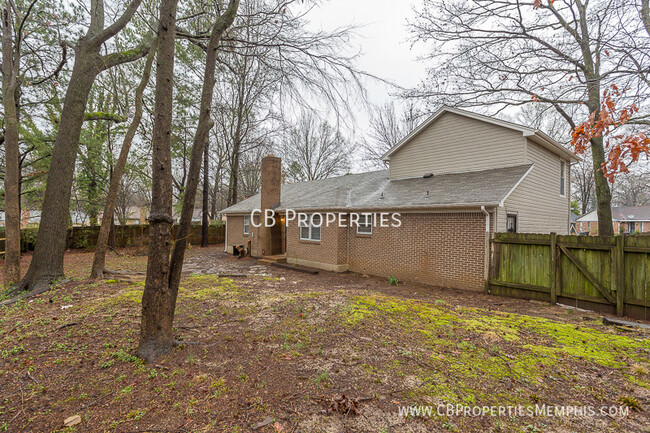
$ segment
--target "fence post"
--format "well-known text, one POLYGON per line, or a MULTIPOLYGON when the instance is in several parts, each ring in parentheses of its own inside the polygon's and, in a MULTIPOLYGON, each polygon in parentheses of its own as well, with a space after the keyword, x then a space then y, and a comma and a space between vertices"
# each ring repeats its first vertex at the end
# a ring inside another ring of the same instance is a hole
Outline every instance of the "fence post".
POLYGON ((550 301, 554 306, 557 302, 557 280, 556 276, 557 268, 557 251, 556 243, 557 233, 553 232, 550 235, 550 275, 549 273, 550 281, 550 301))
POLYGON ((625 236, 620 235, 616 237, 616 244, 613 256, 614 262, 612 268, 614 272, 612 283, 616 290, 616 314, 620 316, 624 315, 625 309, 625 283, 624 260, 624 252, 625 236))

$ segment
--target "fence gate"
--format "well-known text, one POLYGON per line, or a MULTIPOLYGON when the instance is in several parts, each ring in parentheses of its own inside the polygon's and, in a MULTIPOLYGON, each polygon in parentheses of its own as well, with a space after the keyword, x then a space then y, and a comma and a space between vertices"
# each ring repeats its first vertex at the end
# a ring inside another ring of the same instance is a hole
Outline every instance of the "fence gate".
POLYGON ((496 233, 491 243, 490 277, 486 286, 488 293, 505 296, 559 303, 602 312, 624 315, 650 320, 650 297, 648 293, 648 274, 650 246, 650 236, 587 237, 534 234, 496 233))

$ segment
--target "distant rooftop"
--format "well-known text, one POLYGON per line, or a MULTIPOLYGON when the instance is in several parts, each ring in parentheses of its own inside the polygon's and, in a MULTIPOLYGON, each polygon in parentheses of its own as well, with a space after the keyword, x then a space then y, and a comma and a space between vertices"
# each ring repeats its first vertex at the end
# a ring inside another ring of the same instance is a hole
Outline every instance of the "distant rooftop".
MULTIPOLYGON (((625 207, 612 207, 612 217, 614 221, 619 221, 623 222, 628 221, 650 221, 650 206, 627 206, 625 207)), ((594 210, 578 218, 577 222, 597 222, 598 218, 596 210, 594 210)))

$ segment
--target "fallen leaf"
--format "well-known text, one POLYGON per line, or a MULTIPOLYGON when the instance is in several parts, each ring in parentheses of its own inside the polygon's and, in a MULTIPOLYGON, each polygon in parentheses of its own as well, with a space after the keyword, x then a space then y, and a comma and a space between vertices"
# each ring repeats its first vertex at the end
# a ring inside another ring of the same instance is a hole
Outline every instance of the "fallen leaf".
POLYGON ((75 415, 70 417, 69 417, 64 420, 64 426, 67 427, 74 426, 81 423, 81 418, 79 415, 75 415))
POLYGON ((252 427, 252 430, 256 430, 269 424, 273 421, 271 417, 267 416, 264 420, 257 424, 252 427))

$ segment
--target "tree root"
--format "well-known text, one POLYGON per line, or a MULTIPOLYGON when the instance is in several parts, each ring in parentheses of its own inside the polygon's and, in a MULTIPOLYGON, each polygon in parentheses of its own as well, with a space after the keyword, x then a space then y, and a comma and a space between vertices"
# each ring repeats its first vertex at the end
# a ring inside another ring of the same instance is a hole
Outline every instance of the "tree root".
MULTIPOLYGON (((30 290, 24 293, 18 295, 6 300, 0 302, 0 306, 11 305, 21 300, 29 298, 43 293, 50 290, 51 286, 49 281, 45 280, 39 280, 31 284, 27 281, 24 281, 17 285, 11 288, 8 294, 13 294, 25 289, 31 286, 30 290)), ((66 282, 70 280, 66 280, 66 282)))

